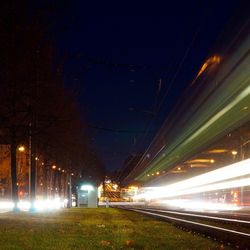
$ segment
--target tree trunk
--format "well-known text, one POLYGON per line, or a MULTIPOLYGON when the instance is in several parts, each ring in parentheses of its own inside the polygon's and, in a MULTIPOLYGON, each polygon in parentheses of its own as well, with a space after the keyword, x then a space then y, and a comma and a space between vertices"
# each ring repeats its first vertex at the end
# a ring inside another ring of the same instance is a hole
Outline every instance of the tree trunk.
POLYGON ((62 195, 62 175, 59 171, 58 174, 58 192, 60 199, 62 195))
POLYGON ((17 173, 16 156, 16 148, 17 148, 15 140, 12 140, 11 147, 11 188, 12 200, 14 204, 14 211, 18 211, 18 206, 17 208, 18 200, 18 190, 17 177, 17 173))
POLYGON ((71 175, 69 174, 67 174, 67 183, 68 197, 67 196, 68 200, 68 206, 69 208, 72 207, 72 197, 71 182, 71 175))
POLYGON ((30 188, 30 194, 31 210, 34 210, 34 204, 36 197, 36 150, 34 140, 32 137, 31 144, 31 158, 30 181, 31 179, 30 188))
POLYGON ((43 188, 44 186, 43 193, 44 199, 48 199, 48 195, 49 193, 48 188, 50 188, 50 178, 49 167, 47 163, 47 161, 45 158, 44 163, 44 177, 43 188))

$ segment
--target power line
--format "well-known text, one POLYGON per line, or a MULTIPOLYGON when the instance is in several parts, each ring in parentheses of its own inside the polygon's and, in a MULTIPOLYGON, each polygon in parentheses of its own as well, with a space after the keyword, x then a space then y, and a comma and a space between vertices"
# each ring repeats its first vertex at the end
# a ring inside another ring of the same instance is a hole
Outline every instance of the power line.
MULTIPOLYGON (((144 138, 148 136, 148 132, 151 127, 161 111, 166 98, 169 94, 171 89, 172 88, 181 69, 185 61, 188 56, 191 49, 202 27, 203 23, 206 18, 208 13, 206 13, 206 15, 202 22, 201 22, 193 36, 193 37, 184 54, 182 58, 177 67, 177 69, 175 73, 171 79, 166 91, 155 113, 155 116, 153 116, 146 129, 145 133, 144 138)), ((160 129, 153 139, 136 165, 131 172, 138 168, 142 162, 148 154, 148 152, 150 149, 152 145, 157 139, 158 135, 159 137, 160 129)), ((142 141, 143 137, 141 140, 142 141)), ((130 174, 127 176, 128 177, 130 174)))
POLYGON ((144 131, 136 131, 121 129, 110 128, 104 127, 99 126, 91 124, 88 124, 87 127, 98 130, 102 130, 107 132, 118 133, 128 133, 135 134, 142 133, 142 134, 146 132, 144 131))

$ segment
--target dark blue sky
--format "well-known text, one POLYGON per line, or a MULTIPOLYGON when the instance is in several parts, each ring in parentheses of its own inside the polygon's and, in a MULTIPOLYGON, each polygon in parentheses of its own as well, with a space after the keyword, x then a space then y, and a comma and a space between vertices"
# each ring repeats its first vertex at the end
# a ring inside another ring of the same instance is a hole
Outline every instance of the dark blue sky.
POLYGON ((109 131, 101 129, 89 128, 90 137, 93 144, 108 170, 119 169, 129 154, 143 151, 148 145, 168 113, 175 104, 177 99, 196 74, 201 64, 212 52, 213 45, 233 11, 237 6, 237 1, 223 0, 219 1, 166 1, 161 5, 154 0, 148 5, 143 1, 137 2, 117 1, 117 4, 100 0, 98 4, 82 3, 86 1, 70 1, 64 4, 50 3, 52 36, 57 53, 60 57, 65 59, 64 72, 65 83, 70 86, 81 86, 79 101, 81 105, 84 118, 91 126, 106 128, 114 131, 109 131), (166 95, 167 88, 172 83, 170 92, 166 95))

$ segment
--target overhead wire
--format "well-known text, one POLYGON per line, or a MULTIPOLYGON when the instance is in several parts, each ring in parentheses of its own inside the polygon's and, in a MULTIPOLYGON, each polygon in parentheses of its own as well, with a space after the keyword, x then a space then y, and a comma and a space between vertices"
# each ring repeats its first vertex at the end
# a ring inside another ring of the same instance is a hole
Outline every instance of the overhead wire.
MULTIPOLYGON (((167 84, 167 89, 155 113, 155 115, 150 121, 147 127, 144 137, 146 137, 148 136, 148 132, 159 114, 161 111, 166 98, 169 94, 176 80, 185 61, 188 56, 190 51, 193 46, 202 27, 204 22, 207 17, 208 13, 206 13, 205 17, 202 22, 200 22, 198 27, 192 38, 191 42, 190 43, 186 49, 182 58, 181 59, 173 76, 170 80, 170 84, 168 86, 167 84)), ((135 166, 134 168, 127 177, 134 171, 140 167, 140 165, 148 155, 148 152, 153 144, 157 139, 161 131, 161 128, 154 137, 153 139, 138 162, 135 166)), ((165 120, 167 119, 166 117, 165 120)))
MULTIPOLYGON (((230 50, 230 47, 232 47, 234 42, 236 41, 244 29, 247 25, 248 23, 249 25, 249 19, 245 22, 244 22, 240 28, 240 30, 241 31, 237 32, 236 37, 233 38, 233 41, 230 41, 229 45, 225 47, 227 48, 224 51, 230 50)), ((153 144, 153 142, 157 140, 157 137, 160 131, 159 131, 157 135, 155 136, 154 140, 153 140, 148 148, 145 153, 144 155, 144 159, 143 157, 139 163, 138 163, 136 167, 138 167, 138 166, 145 158, 145 154, 147 155, 147 153, 150 149, 152 144, 153 144)), ((150 162, 151 162, 155 159, 153 159, 149 162, 150 165, 150 162)))

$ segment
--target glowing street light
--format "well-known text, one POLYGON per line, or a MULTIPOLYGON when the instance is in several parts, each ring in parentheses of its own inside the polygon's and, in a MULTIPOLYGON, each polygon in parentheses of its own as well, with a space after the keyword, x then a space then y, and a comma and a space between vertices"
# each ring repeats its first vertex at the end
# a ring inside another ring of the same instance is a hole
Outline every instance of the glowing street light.
POLYGON ((85 191, 93 191, 94 189, 95 188, 91 185, 82 185, 80 188, 80 190, 85 191))
POLYGON ((233 156, 235 156, 239 153, 238 152, 234 150, 231 152, 233 156))
POLYGON ((20 152, 24 152, 25 151, 25 147, 22 145, 21 144, 18 148, 19 153, 20 152))

